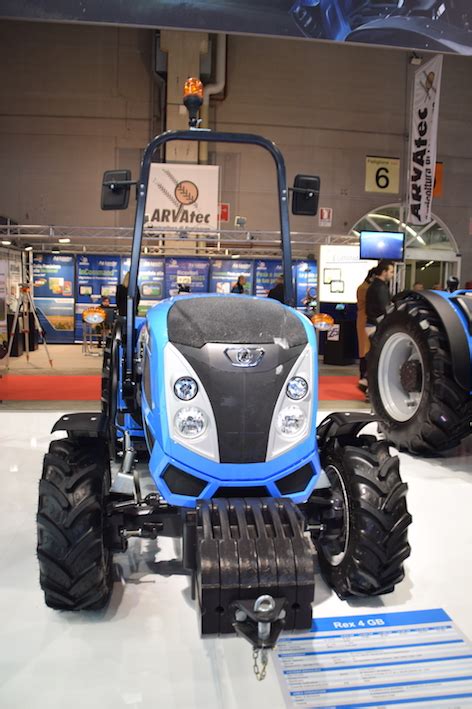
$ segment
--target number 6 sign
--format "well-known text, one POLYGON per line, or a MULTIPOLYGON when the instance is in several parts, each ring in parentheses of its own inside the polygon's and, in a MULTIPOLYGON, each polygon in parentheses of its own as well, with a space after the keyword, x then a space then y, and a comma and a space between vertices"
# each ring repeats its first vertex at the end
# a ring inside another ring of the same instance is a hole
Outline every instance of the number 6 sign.
POLYGON ((366 169, 365 192, 388 193, 396 194, 399 192, 400 172, 400 159, 394 158, 366 156, 366 169))

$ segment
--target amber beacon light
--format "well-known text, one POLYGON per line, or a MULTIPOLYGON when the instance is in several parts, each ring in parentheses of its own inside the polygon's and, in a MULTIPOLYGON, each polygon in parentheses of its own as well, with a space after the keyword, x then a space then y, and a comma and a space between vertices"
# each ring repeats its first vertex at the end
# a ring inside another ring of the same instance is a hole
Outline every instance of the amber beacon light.
POLYGON ((199 110, 203 102, 204 90, 202 82, 196 78, 189 78, 186 82, 184 88, 184 103, 189 113, 189 123, 191 128, 196 128, 198 125, 198 116, 199 110))
POLYGON ((327 314, 321 313, 316 313, 311 319, 312 322, 315 328, 322 331, 326 331, 330 330, 334 323, 333 317, 327 314))
POLYGON ((189 78, 186 82, 184 88, 184 97, 196 95, 202 100, 204 95, 204 90, 202 82, 196 78, 189 78))

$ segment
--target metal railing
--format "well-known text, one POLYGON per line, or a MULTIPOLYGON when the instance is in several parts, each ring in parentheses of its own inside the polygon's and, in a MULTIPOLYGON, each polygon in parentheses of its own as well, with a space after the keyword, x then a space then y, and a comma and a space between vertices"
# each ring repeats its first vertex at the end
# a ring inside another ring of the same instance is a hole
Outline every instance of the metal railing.
MULTIPOLYGON (((191 254, 216 258, 229 257, 261 258, 280 257, 281 249, 280 231, 240 230, 182 230, 156 228, 152 226, 144 226, 143 252, 152 255, 170 256, 184 254, 191 254)), ((125 255, 130 254, 133 232, 133 227, 30 225, 1 225, 0 232, 2 241, 10 241, 12 247, 23 250, 28 246, 32 246, 34 250, 47 252, 58 250, 62 253, 113 253, 125 255)), ((291 232, 292 256, 297 259, 304 259, 312 255, 315 248, 324 244, 337 244, 342 245, 358 243, 358 237, 352 235, 328 234, 321 232, 291 232)))

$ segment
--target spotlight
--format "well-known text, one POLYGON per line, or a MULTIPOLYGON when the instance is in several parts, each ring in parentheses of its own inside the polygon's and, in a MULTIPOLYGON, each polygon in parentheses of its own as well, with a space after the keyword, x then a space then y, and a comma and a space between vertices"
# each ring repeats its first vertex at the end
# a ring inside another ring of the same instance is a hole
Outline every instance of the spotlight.
POLYGON ((4 246, 10 246, 12 242, 8 240, 2 240, 1 243, 4 246))
POLYGON ((33 246, 29 244, 27 244, 24 246, 24 250, 27 252, 29 252, 33 250, 33 246))
POLYGON ((58 239, 59 243, 65 244, 70 243, 70 238, 64 237, 65 238, 60 238, 58 239))

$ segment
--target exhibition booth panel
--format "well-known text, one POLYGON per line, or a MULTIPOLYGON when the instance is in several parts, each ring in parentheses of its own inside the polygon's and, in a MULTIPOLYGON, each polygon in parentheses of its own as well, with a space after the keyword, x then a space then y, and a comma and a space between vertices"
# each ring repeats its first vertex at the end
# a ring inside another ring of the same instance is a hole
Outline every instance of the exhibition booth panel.
MULTIPOLYGON (((34 298, 39 318, 48 342, 64 344, 83 341, 82 313, 88 308, 101 305, 107 297, 111 306, 116 306, 116 288, 130 268, 130 259, 114 255, 98 254, 76 255, 60 255, 49 253, 36 253, 33 258, 33 276, 34 298)), ((243 275, 246 280, 244 287, 245 294, 266 297, 282 270, 281 261, 276 259, 236 259, 230 258, 212 259, 201 257, 165 257, 143 256, 140 261, 138 281, 140 290, 139 314, 144 316, 149 308, 165 298, 176 296, 180 286, 185 286, 192 293, 212 293, 229 294, 239 276, 243 275)), ((307 302, 316 299, 318 274, 316 261, 297 261, 292 268, 296 294, 296 306, 303 309, 307 302)))

